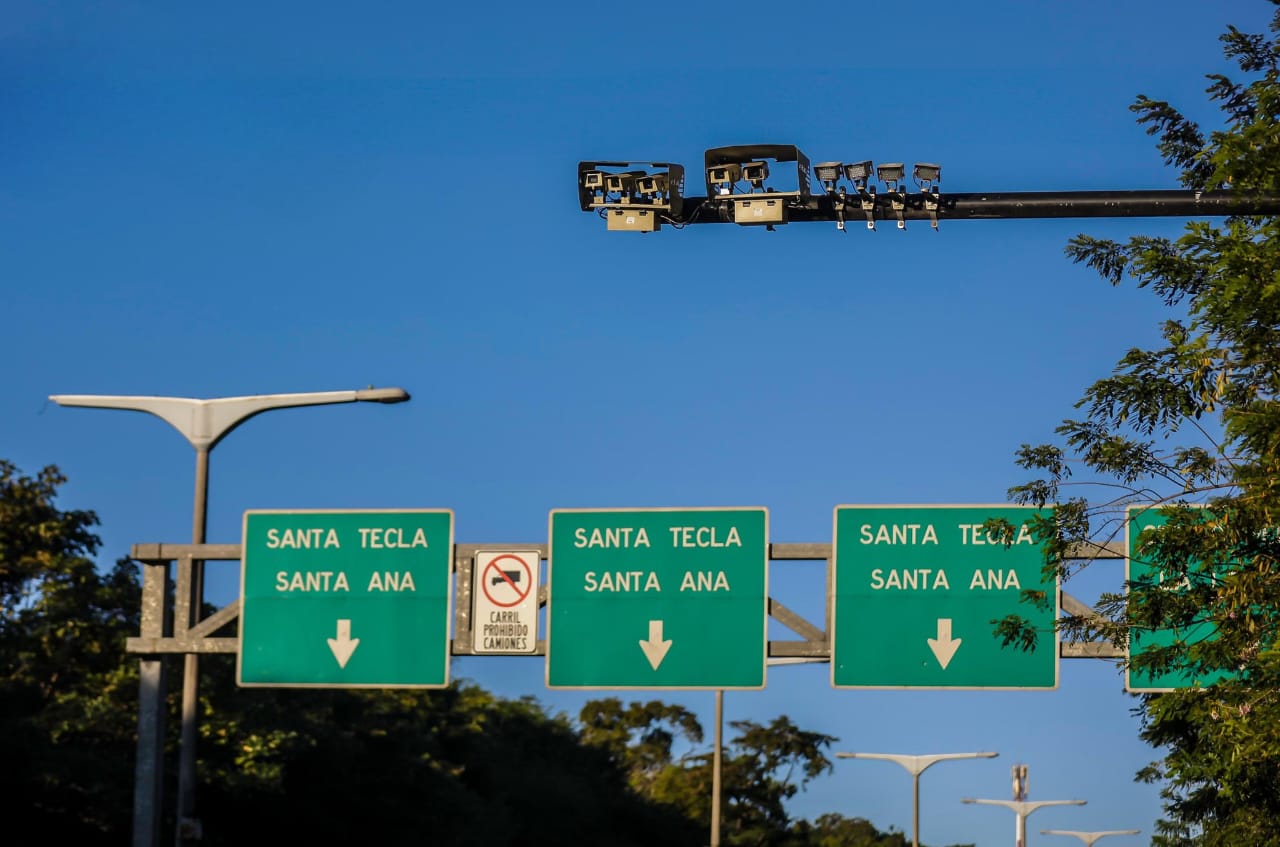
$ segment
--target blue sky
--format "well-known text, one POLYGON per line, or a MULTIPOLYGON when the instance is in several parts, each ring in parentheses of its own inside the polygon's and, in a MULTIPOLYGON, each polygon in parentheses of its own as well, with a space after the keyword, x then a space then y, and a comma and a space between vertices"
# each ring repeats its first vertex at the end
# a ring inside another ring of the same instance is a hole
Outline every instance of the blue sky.
MULTIPOLYGON (((0 26, 0 306, 8 349, 0 453, 30 473, 52 462, 69 474, 61 505, 100 513, 104 562, 125 554, 133 542, 189 540, 193 461, 191 448, 162 422, 139 415, 56 408, 50 393, 216 396, 404 385, 412 403, 278 411, 252 420, 212 453, 209 540, 237 542, 244 509, 453 508, 459 542, 544 541, 551 508, 767 505, 772 541, 828 542, 837 503, 996 503, 1023 477, 1011 460, 1019 443, 1046 440, 1086 386, 1168 315, 1151 296, 1109 287, 1061 253, 1071 235, 1178 234, 1175 220, 954 222, 872 232, 815 224, 765 231, 716 225, 647 235, 615 234, 577 208, 573 172, 583 158, 681 161, 695 193, 703 149, 730 144, 795 143, 813 160, 940 161, 943 192, 1171 188, 1176 181, 1126 107, 1142 92, 1212 122, 1203 74, 1226 69, 1216 37, 1229 23, 1260 32, 1271 8, 1263 2, 906 3, 893 5, 710 3, 637 7, 366 4, 89 5, 11 0, 0 26)), ((1057 692, 834 691, 824 666, 771 668, 767 690, 726 694, 728 719, 791 716, 800 726, 840 737, 833 750, 910 753, 998 750, 996 760, 940 765, 922 778, 922 839, 931 844, 1002 842, 1014 823, 1006 810, 961 806, 960 796, 1008 797, 1010 764, 1029 764, 1031 799, 1087 798, 1085 808, 1043 810, 1030 819, 1031 845, 1059 841, 1039 829, 1142 829, 1146 838, 1160 809, 1155 789, 1131 781, 1149 759, 1117 669, 1101 661, 1068 660, 1057 692)), ((909 830, 910 778, 889 763, 841 761, 792 803, 798 816, 833 811, 909 830)), ((574 714, 592 693, 546 690, 538 659, 456 659, 453 675, 574 714)), ((785 604, 820 620, 823 590, 818 565, 779 564, 770 587, 785 604)), ((1123 569, 1115 562, 1066 587, 1084 600, 1119 587, 1123 569)), ((211 599, 225 603, 239 584, 231 564, 211 575, 211 599)), ((712 693, 660 695, 698 709, 711 731, 712 693)))

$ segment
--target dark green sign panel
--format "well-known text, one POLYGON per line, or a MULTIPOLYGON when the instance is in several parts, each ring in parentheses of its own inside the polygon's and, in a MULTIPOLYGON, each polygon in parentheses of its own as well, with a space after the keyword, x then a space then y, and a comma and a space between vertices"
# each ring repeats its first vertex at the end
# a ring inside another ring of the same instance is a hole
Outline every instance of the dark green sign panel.
POLYGON ((550 514, 548 572, 547 686, 553 688, 666 688, 711 689, 764 687, 767 648, 767 511, 762 508, 722 509, 556 510, 550 514))
POLYGON ((1057 583, 1042 581, 1043 552, 1025 524, 1036 510, 1010 505, 839 506, 835 509, 832 659, 832 685, 851 688, 1054 689, 1058 683, 1057 583), (1001 646, 991 621, 1015 614, 1030 619, 1040 635, 1034 652, 1001 646), (1003 518, 1015 527, 1014 543, 1008 547, 982 529, 985 521, 1003 518), (1020 600, 1023 589, 1046 591, 1049 608, 1042 610, 1020 600))
POLYGON ((453 540, 453 515, 449 510, 404 510, 396 511, 246 511, 243 528, 240 639, 237 680, 241 686, 309 687, 444 687, 448 682, 450 581, 453 540))
MULTIPOLYGON (((1144 560, 1139 550, 1141 533, 1146 529, 1161 527, 1166 523, 1166 518, 1158 508, 1131 506, 1126 511, 1126 581, 1151 577, 1159 573, 1156 566, 1144 560)), ((1209 685, 1232 675, 1228 672, 1219 671, 1199 678, 1188 670, 1153 673, 1149 671, 1126 668, 1126 690, 1136 693, 1166 692, 1181 688, 1209 685)), ((1130 635, 1129 650, 1130 658, 1150 647, 1168 647, 1179 641, 1191 643, 1216 637, 1216 630, 1212 622, 1202 622, 1183 629, 1133 630, 1130 635)))

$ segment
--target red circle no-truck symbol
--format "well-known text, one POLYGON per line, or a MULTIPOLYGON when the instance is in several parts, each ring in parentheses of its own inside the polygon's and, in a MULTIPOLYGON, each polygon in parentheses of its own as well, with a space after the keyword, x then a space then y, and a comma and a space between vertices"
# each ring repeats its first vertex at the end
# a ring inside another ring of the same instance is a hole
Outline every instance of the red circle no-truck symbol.
POLYGON ((514 607, 527 598, 534 582, 531 567, 521 557, 509 554, 505 554, 496 557, 488 563, 482 574, 482 590, 486 598, 495 605, 502 607, 514 607))

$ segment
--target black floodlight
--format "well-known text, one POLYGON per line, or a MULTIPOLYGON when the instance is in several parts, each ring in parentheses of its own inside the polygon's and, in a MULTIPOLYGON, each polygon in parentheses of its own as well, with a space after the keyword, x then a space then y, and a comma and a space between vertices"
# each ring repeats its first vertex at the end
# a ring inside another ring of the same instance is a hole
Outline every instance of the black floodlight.
POLYGON ((842 164, 839 162, 824 162, 813 165, 814 173, 816 177, 824 186, 828 192, 834 192, 837 183, 841 177, 842 173, 842 164))
POLYGON ((898 230, 905 229, 906 194, 901 185, 904 179, 905 173, 904 163, 886 163, 877 167, 878 178, 884 183, 889 196, 889 205, 895 216, 898 230))
POLYGON ((913 170, 913 177, 922 191, 929 191, 933 184, 940 181, 941 165, 930 163, 915 163, 913 170))
POLYGON ((922 193, 925 211, 929 214, 932 228, 936 231, 938 227, 938 219, 940 207, 940 196, 937 184, 940 180, 941 170, 940 165, 931 163, 916 163, 913 170, 913 176, 922 193))
POLYGON ((732 220, 743 225, 763 224, 770 227, 774 224, 787 222, 790 207, 802 205, 810 197, 810 163, 806 156, 793 145, 742 145, 708 149, 703 156, 708 180, 707 191, 709 197, 724 197, 719 203, 725 219, 732 208, 732 220), (725 197, 732 193, 732 184, 722 179, 727 173, 751 182, 753 189, 763 192, 725 197), (766 187, 764 183, 772 176, 782 179, 783 185, 766 187), (794 184, 790 183, 791 167, 795 168, 794 184), (783 163, 795 163, 783 169, 783 163))
POLYGON ((871 160, 866 160, 858 162, 843 164, 843 170, 845 177, 851 181, 865 181, 870 178, 873 172, 873 164, 871 160))
POLYGON ((742 171, 743 178, 751 183, 753 190, 763 190, 764 186, 764 182, 769 176, 769 168, 767 162, 760 161, 758 162, 751 162, 743 164, 742 171))
POLYGON ((661 220, 678 221, 683 211, 684 170, 681 165, 663 162, 618 162, 591 161, 578 163, 578 186, 580 206, 584 211, 596 211, 606 218, 610 230, 651 232, 659 229, 661 220), (620 210, 625 214, 613 214, 613 210, 620 210))
POLYGON ((815 174, 820 181, 826 182, 830 182, 838 180, 842 173, 842 164, 839 162, 825 162, 812 165, 815 174))
POLYGON ((872 160, 866 160, 854 163, 847 163, 842 166, 845 178, 850 181, 859 192, 866 189, 868 181, 874 173, 872 160))
POLYGON ((712 166, 707 169, 708 194, 732 194, 733 187, 742 177, 741 165, 737 163, 728 163, 712 166))
POLYGON ((838 184, 843 172, 843 166, 841 162, 824 162, 813 165, 814 174, 823 185, 831 200, 833 210, 836 216, 837 230, 845 232, 845 207, 846 189, 838 184))
POLYGON ((880 181, 884 183, 889 191, 897 191, 900 183, 904 180, 905 172, 904 163, 886 163, 877 167, 877 175, 880 181))

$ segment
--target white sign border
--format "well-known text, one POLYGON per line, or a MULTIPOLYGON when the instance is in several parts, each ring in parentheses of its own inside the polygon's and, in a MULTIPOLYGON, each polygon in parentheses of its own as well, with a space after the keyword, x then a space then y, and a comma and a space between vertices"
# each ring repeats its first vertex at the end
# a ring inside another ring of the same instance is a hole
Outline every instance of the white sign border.
POLYGON ((492 548, 476 550, 472 563, 472 573, 471 646, 473 654, 484 656, 495 655, 528 656, 537 654, 538 617, 538 592, 541 585, 539 572, 541 567, 542 555, 537 549, 492 548), (483 592, 484 571, 496 558, 511 556, 519 558, 531 571, 532 584, 525 598, 507 609, 517 609, 523 613, 529 607, 532 623, 528 649, 523 650, 504 650, 486 649, 481 646, 483 622, 481 618, 482 611, 497 610, 499 606, 488 599, 483 592), (491 557, 482 565, 482 557, 491 557))
POLYGON ((1061 682, 1061 658, 1060 633, 1056 627, 1061 615, 1061 577, 1055 579, 1053 648, 1054 666, 1054 681, 1052 686, 971 686, 853 685, 838 685, 835 681, 837 665, 835 656, 837 619, 836 610, 838 592, 837 543, 838 516, 841 509, 1012 509, 1036 511, 1054 509, 1057 504, 1047 504, 1043 507, 1006 503, 893 504, 864 503, 835 505, 832 514, 832 542, 830 603, 829 616, 831 629, 829 642, 831 646, 830 667, 830 684, 833 689, 844 690, 945 691, 1000 691, 1045 692, 1057 691, 1061 682))

